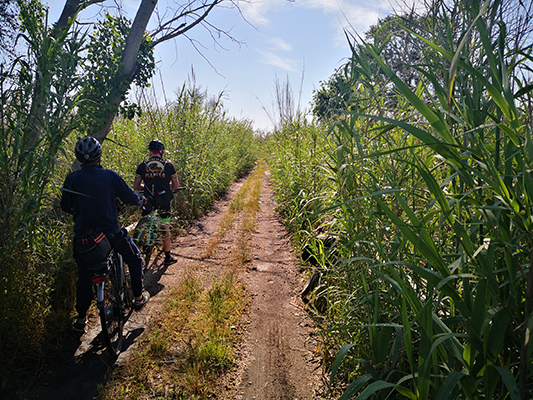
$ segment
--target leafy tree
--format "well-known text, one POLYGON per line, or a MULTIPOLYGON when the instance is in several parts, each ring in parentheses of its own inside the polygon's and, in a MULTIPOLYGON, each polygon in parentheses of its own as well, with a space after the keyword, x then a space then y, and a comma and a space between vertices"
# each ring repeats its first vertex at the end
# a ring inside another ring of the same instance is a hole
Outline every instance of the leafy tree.
MULTIPOLYGON (((313 97, 314 107, 313 112, 319 119, 324 121, 337 116, 344 111, 359 107, 362 99, 360 85, 367 85, 369 80, 360 78, 372 76, 373 84, 377 90, 384 88, 388 85, 388 79, 386 75, 369 54, 365 47, 358 44, 353 36, 347 35, 352 51, 352 57, 342 66, 325 82, 321 82, 320 88, 316 90, 313 97)), ((417 17, 409 14, 402 17, 398 16, 389 16, 380 20, 365 33, 366 40, 372 42, 378 49, 390 68, 394 71, 410 86, 415 87, 419 79, 419 72, 412 67, 423 57, 424 49, 401 27, 406 24, 416 31, 421 32, 423 17, 417 17)), ((389 96, 394 99, 394 93, 390 92, 389 96)))
POLYGON ((87 56, 84 60, 84 68, 86 72, 81 79, 82 92, 80 98, 79 114, 82 131, 92 135, 98 133, 106 119, 107 114, 117 112, 117 105, 105 101, 106 97, 116 89, 123 93, 120 100, 119 112, 130 119, 140 112, 137 104, 129 103, 126 96, 129 90, 130 82, 139 87, 147 87, 155 69, 155 63, 152 44, 149 36, 145 35, 139 49, 137 60, 137 71, 133 76, 132 81, 118 74, 121 66, 121 56, 130 28, 131 22, 124 17, 115 17, 107 13, 104 20, 97 23, 91 36, 88 48, 87 56))
POLYGON ((17 19, 18 10, 16 0, 0 0, 0 52, 5 56, 11 55, 13 50, 16 33, 19 28, 19 23, 17 19))
MULTIPOLYGON (((186 34, 193 28, 201 26, 210 31, 213 37, 225 37, 233 39, 228 33, 209 23, 206 18, 218 5, 228 4, 227 8, 238 8, 236 0, 193 0, 183 3, 177 3, 166 9, 165 18, 160 18, 155 29, 148 34, 147 27, 157 5, 157 0, 142 0, 132 22, 121 16, 107 15, 103 21, 97 22, 86 54, 78 53, 80 57, 86 57, 84 65, 88 74, 81 79, 80 113, 83 127, 92 126, 89 130, 98 140, 103 141, 109 132, 116 114, 121 110, 130 115, 135 111, 135 106, 123 103, 132 84, 147 85, 149 78, 153 75, 154 62, 152 53, 155 46, 159 44, 186 34)), ((53 26, 43 37, 43 42, 50 41, 60 43, 58 39, 65 36, 74 29, 81 29, 81 25, 76 22, 80 13, 88 8, 101 4, 104 0, 66 0, 61 16, 53 26)), ((45 116, 36 109, 30 112, 37 127, 45 116)), ((47 103, 42 89, 32 103, 36 105, 47 103)), ((35 129, 31 138, 35 142, 39 137, 39 131, 35 129)), ((38 82, 38 72, 34 78, 39 85, 49 86, 50 82, 38 82)), ((90 33, 90 28, 85 28, 85 33, 90 33)))

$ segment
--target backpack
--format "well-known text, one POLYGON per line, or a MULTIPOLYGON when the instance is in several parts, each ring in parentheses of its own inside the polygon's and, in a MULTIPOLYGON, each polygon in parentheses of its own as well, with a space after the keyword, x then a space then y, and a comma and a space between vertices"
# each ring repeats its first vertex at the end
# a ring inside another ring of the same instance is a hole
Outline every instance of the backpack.
POLYGON ((166 161, 162 162, 160 161, 149 160, 145 162, 146 172, 150 174, 149 178, 151 181, 151 185, 148 185, 153 197, 152 204, 156 207, 168 207, 173 198, 173 194, 168 183, 163 179, 162 174, 165 169, 166 161))
POLYGON ((171 201, 173 198, 173 194, 168 184, 164 181, 162 177, 155 177, 153 186, 153 205, 156 207, 165 207, 169 206, 171 201))
POLYGON ((78 264, 86 266, 91 271, 95 271, 103 268, 106 264, 108 256, 112 248, 110 241, 102 231, 95 230, 95 231, 84 232, 80 235, 76 235, 73 246, 74 252, 74 257, 78 264))

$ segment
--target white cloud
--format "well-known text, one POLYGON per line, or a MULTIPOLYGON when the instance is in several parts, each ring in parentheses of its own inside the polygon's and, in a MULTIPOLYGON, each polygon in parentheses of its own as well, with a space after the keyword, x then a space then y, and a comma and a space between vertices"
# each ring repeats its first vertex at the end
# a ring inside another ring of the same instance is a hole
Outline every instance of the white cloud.
POLYGON ((267 51, 260 51, 261 56, 261 62, 266 64, 271 65, 284 70, 292 72, 297 71, 297 62, 279 56, 271 52, 267 51))
MULTIPOLYGON (((296 8, 300 8, 320 10, 328 18, 324 23, 332 24, 338 27, 341 33, 343 28, 350 27, 361 33, 367 30, 369 26, 376 22, 378 17, 384 17, 392 12, 392 7, 396 7, 396 2, 405 0, 374 0, 370 2, 366 0, 295 0, 294 2, 285 0, 251 0, 250 3, 239 2, 239 5, 243 14, 248 21, 257 26, 269 26, 272 11, 281 12, 296 8)), ((419 2, 422 0, 407 0, 413 2, 419 2)))
POLYGON ((267 16, 269 11, 279 5, 282 0, 251 0, 248 4, 248 2, 239 3, 239 6, 246 20, 255 25, 264 26, 269 26, 269 20, 267 16))
POLYGON ((273 37, 268 39, 268 41, 272 44, 275 49, 279 50, 288 51, 292 50, 292 46, 288 43, 282 39, 277 37, 273 37))
POLYGON ((344 30, 353 31, 361 34, 368 30, 371 25, 376 23, 378 19, 384 17, 392 12, 390 0, 373 0, 372 2, 364 1, 342 0, 307 0, 301 4, 307 8, 317 9, 321 10, 324 14, 329 16, 329 23, 337 27, 336 42, 345 42, 344 30))

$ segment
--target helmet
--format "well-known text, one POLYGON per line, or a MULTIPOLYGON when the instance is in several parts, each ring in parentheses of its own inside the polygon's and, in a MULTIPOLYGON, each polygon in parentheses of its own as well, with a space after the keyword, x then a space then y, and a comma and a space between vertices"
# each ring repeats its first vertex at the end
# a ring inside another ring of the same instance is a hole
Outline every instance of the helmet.
POLYGON ((81 162, 82 164, 94 162, 99 160, 102 153, 102 149, 101 145, 98 140, 93 137, 84 137, 86 138, 79 139, 75 147, 75 153, 77 160, 81 162))
POLYGON ((157 140, 152 140, 149 144, 148 149, 151 151, 160 151, 165 149, 164 143, 159 140, 155 139, 157 140))

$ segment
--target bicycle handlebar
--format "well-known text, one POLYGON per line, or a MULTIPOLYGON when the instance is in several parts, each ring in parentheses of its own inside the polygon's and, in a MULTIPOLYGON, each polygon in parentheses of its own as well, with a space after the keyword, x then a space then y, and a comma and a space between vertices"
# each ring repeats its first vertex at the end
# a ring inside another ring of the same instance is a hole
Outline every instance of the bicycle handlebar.
MULTIPOLYGON (((145 186, 143 191, 139 192, 139 193, 144 195, 145 198, 146 196, 147 202, 151 202, 154 198, 154 196, 150 189, 149 188, 145 186)), ((179 191, 183 191, 187 188, 185 187, 177 187, 179 188, 175 188, 171 189, 173 194, 177 193, 179 191)), ((142 205, 143 209, 144 209, 146 205, 142 205)))

